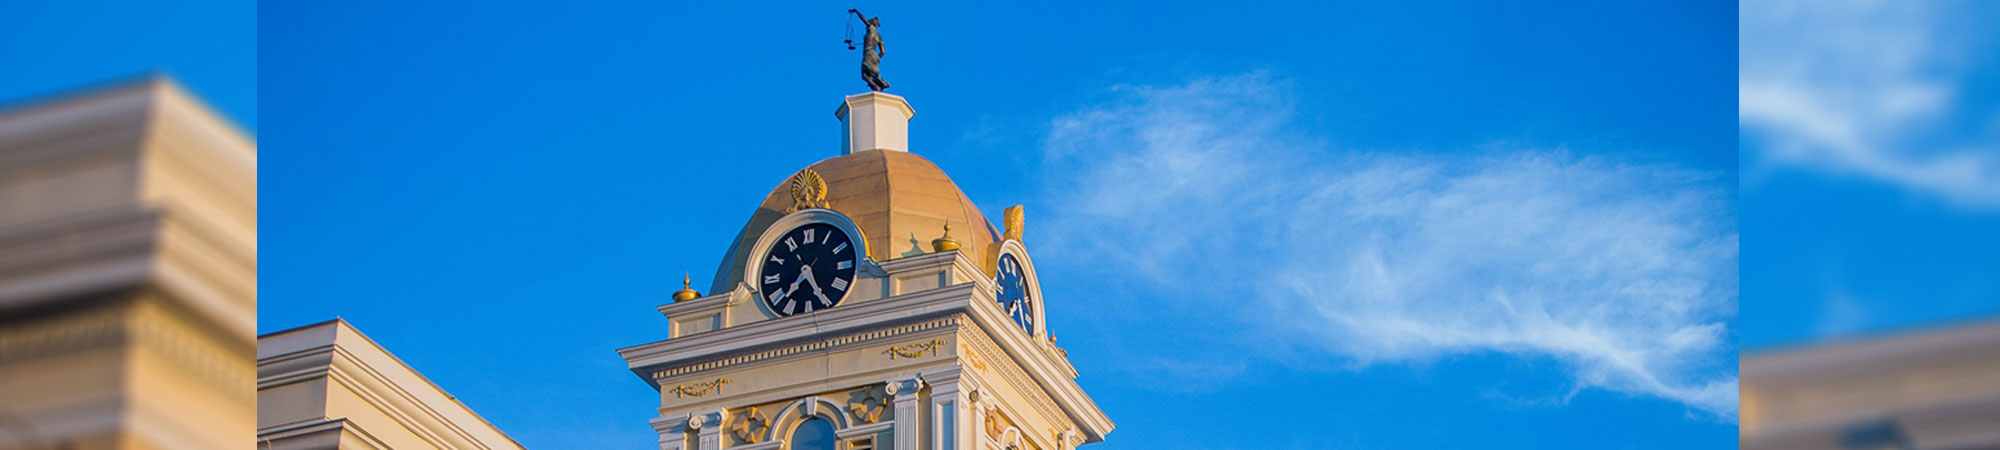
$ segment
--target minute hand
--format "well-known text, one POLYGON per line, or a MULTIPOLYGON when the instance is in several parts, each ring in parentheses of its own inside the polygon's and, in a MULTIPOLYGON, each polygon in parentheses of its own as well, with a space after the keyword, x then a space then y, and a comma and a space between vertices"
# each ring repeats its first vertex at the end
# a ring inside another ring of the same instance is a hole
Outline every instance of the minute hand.
POLYGON ((815 289, 814 295, 824 304, 828 306, 832 306, 832 301, 824 295, 823 289, 819 287, 817 282, 814 278, 810 266, 802 267, 801 280, 806 282, 815 289))

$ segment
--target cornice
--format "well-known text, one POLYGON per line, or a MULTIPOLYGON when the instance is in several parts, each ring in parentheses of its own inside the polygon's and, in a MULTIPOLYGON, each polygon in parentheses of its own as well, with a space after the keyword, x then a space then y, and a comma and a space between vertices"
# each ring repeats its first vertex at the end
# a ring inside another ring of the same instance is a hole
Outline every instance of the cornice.
POLYGON ((970 320, 983 331, 982 335, 994 342, 1018 364, 1062 406, 1072 420, 1082 428, 1089 442, 1101 441, 1115 426, 1102 411, 1074 380, 1076 374, 1064 358, 1059 362, 1057 357, 1018 327, 989 298, 984 305, 976 305, 968 309, 970 320))
POLYGON ((657 387, 659 380, 720 368, 746 365, 803 353, 809 353, 852 344, 938 329, 954 327, 964 320, 964 316, 955 314, 907 324, 853 333, 831 338, 825 338, 779 346, 752 353, 741 354, 725 358, 675 366, 665 366, 648 370, 651 380, 657 387))
MULTIPOLYGON (((366 403, 428 443, 439 448, 490 449, 484 438, 476 436, 437 408, 459 408, 464 416, 490 429, 492 425, 373 342, 337 320, 330 325, 338 329, 329 335, 330 342, 302 347, 295 350, 261 356, 258 361, 258 389, 262 390, 277 386, 323 378, 347 387, 366 403), (414 381, 397 381, 345 346, 357 344, 370 346, 367 350, 380 353, 380 359, 396 364, 388 370, 399 369, 410 372, 403 377, 415 377, 414 381), (406 384, 420 384, 435 390, 435 398, 428 400, 410 391, 406 384), (352 341, 343 339, 340 335, 352 336, 352 341)), ((493 429, 496 438, 506 443, 501 448, 520 448, 519 444, 497 429, 493 429)), ((266 338, 328 325, 322 324, 268 334, 266 338)))
POLYGON ((79 295, 142 286, 152 273, 158 246, 160 217, 156 213, 123 205, 67 215, 62 217, 0 227, 0 309, 18 308, 74 298, 79 295))
POLYGON ((793 343, 780 345, 818 345, 796 343, 808 339, 821 339, 826 333, 877 327, 915 318, 940 316, 955 312, 951 306, 977 294, 972 284, 963 284, 907 295, 875 300, 792 317, 761 321, 617 350, 635 374, 657 388, 653 372, 666 368, 744 356, 749 353, 775 351, 764 348, 774 343, 793 343))
POLYGON ((331 369, 326 373, 329 379, 350 387, 368 404, 390 417, 428 443, 441 448, 492 449, 418 398, 392 381, 346 350, 336 346, 332 350, 331 369))
MULTIPOLYGON (((1044 421, 1051 423, 1061 423, 1078 422, 1070 419, 1056 400, 1024 370, 1013 364, 991 364, 998 377, 1003 380, 1016 391, 1028 398, 1028 402, 1044 421)), ((960 331, 967 348, 978 357, 989 361, 1012 360, 987 334, 969 322, 961 326, 960 331)), ((1019 413, 1008 408, 1008 413, 1019 417, 1019 413)), ((1001 407, 1011 406, 1002 402, 1001 407)))

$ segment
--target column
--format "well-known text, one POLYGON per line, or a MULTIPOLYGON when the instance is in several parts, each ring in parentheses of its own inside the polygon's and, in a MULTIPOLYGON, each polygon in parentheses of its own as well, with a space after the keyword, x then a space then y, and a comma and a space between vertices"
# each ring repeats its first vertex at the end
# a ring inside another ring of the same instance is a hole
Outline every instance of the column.
POLYGON ((885 391, 892 397, 894 411, 893 434, 893 447, 877 445, 879 450, 913 450, 921 448, 922 434, 922 423, 920 410, 922 402, 918 391, 923 387, 922 379, 914 377, 905 379, 886 381, 885 391))

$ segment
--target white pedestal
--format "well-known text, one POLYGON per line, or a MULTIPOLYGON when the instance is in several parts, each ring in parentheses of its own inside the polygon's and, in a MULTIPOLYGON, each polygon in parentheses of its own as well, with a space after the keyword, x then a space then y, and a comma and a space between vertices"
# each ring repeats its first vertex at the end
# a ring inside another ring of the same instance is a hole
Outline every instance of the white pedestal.
POLYGON ((879 92, 870 92, 847 96, 834 113, 843 124, 841 155, 850 154, 860 151, 879 150, 908 151, 908 122, 915 112, 904 98, 896 95, 879 92))

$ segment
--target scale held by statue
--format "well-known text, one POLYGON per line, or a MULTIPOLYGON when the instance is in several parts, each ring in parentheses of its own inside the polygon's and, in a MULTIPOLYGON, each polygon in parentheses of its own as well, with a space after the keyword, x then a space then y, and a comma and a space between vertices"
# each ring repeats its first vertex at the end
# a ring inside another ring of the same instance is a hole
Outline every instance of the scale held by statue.
MULTIPOLYGON (((880 60, 885 54, 882 40, 879 33, 879 16, 873 18, 867 17, 854 8, 847 11, 861 21, 865 28, 864 34, 860 48, 863 52, 863 60, 861 70, 863 79, 873 91, 885 91, 890 85, 881 77, 879 69, 880 60)), ((845 42, 849 50, 856 49, 853 37, 853 21, 850 20, 847 27, 847 36, 845 42)))

